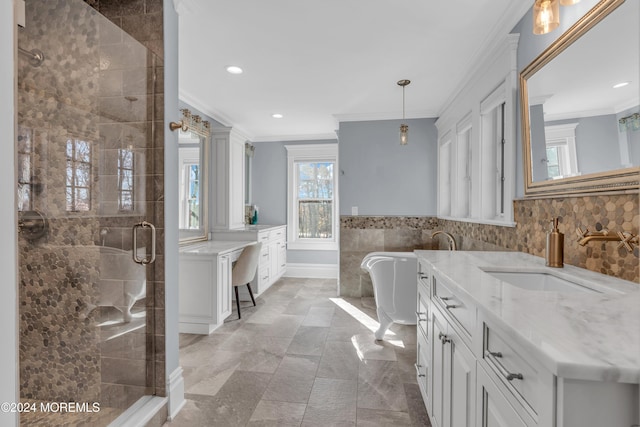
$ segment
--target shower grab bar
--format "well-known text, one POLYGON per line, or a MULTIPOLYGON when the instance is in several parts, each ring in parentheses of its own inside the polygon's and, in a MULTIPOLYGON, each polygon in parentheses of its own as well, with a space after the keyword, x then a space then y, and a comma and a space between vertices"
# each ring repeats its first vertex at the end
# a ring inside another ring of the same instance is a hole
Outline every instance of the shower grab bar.
POLYGON ((22 54, 29 57, 29 61, 31 65, 36 66, 36 67, 42 64, 42 63, 45 59, 45 56, 43 52, 37 49, 34 49, 30 51, 20 47, 18 47, 18 51, 22 54))
POLYGON ((144 221, 135 224, 132 228, 132 239, 133 243, 132 254, 133 261, 139 264, 144 265, 150 264, 154 262, 156 258, 156 230, 155 226, 151 222, 144 221), (150 258, 145 257, 141 259, 137 254, 138 247, 137 246, 137 228, 151 228, 151 254, 150 258))

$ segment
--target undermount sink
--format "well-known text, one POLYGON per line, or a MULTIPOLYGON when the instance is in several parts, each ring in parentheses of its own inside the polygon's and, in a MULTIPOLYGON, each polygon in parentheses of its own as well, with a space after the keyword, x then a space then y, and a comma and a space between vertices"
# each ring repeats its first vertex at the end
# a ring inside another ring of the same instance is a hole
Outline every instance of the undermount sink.
POLYGON ((571 281, 546 271, 495 271, 482 269, 483 271, 497 279, 522 289, 536 291, 561 292, 582 292, 603 293, 586 285, 571 281))

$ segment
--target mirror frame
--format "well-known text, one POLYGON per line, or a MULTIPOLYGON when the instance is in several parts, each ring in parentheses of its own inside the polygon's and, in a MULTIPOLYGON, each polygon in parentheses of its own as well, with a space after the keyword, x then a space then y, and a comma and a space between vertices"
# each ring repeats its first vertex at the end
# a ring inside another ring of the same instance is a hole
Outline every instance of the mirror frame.
POLYGON ((533 182, 532 177, 532 167, 529 112, 529 102, 527 86, 527 80, 613 11, 626 0, 602 0, 589 11, 537 57, 520 74, 520 97, 525 189, 524 196, 528 198, 534 197, 557 196, 598 192, 630 192, 637 193, 640 185, 640 167, 633 167, 558 179, 533 182))
MULTIPOLYGON (((209 172, 209 157, 211 141, 211 131, 210 122, 202 120, 200 116, 192 114, 187 108, 181 110, 182 114, 183 132, 188 132, 200 139, 201 179, 201 183, 200 188, 202 196, 202 212, 203 220, 201 221, 202 227, 196 230, 192 230, 179 228, 179 245, 183 245, 196 242, 208 240, 209 234, 209 205, 210 201, 209 188, 211 178, 209 172)), ((178 141, 178 151, 181 145, 178 141)))

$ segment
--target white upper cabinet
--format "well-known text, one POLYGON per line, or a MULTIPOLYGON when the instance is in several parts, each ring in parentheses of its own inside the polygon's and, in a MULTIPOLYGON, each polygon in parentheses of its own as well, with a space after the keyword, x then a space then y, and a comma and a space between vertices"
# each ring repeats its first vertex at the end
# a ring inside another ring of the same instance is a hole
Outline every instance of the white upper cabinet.
POLYGON ((509 34, 502 43, 489 53, 447 106, 436 123, 439 137, 438 152, 438 217, 466 221, 513 225, 512 201, 515 195, 515 185, 517 70, 516 56, 519 34, 509 34))
POLYGON ((212 128, 213 142, 214 185, 213 224, 214 230, 236 229, 244 227, 245 155, 245 147, 246 137, 231 128, 212 128))

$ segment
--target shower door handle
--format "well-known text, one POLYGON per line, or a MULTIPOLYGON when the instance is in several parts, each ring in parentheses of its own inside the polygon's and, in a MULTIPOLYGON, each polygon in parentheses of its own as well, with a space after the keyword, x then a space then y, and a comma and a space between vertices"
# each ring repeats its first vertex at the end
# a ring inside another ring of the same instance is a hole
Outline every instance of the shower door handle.
POLYGON ((135 224, 132 228, 132 243, 133 241, 132 255, 133 261, 139 264, 144 265, 150 264, 154 262, 156 258, 156 230, 155 226, 151 222, 144 221, 135 224), (137 230, 140 228, 151 228, 151 253, 150 257, 145 256, 143 259, 139 258, 137 253, 138 249, 137 242, 137 230))

